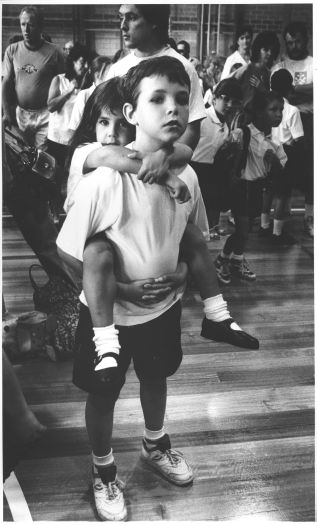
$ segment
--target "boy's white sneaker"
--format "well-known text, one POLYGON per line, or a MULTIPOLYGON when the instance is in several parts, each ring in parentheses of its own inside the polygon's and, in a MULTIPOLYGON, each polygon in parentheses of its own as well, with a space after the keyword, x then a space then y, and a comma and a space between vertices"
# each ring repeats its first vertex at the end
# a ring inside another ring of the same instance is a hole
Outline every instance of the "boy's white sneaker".
POLYGON ((142 459, 153 469, 161 474, 166 479, 172 483, 181 486, 189 485, 193 480, 194 476, 191 468, 181 452, 171 449, 171 445, 169 437, 166 433, 160 440, 151 442, 144 439, 143 438, 141 455, 142 459))
POLYGON ((93 488, 95 503, 98 515, 102 521, 110 520, 108 521, 124 521, 127 517, 127 510, 123 493, 124 483, 116 477, 116 467, 114 464, 107 467, 97 469, 94 465, 93 468, 93 488))

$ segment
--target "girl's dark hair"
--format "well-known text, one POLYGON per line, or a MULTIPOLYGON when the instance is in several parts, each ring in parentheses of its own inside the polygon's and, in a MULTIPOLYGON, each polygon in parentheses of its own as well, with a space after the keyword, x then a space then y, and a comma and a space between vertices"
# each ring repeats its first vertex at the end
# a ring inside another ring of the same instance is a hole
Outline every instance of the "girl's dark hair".
POLYGON ((87 72, 85 76, 85 81, 83 84, 82 89, 85 89, 91 87, 94 82, 94 75, 112 64, 112 60, 109 57, 105 56, 96 56, 91 62, 91 63, 87 72))
POLYGON ((107 108, 110 112, 121 111, 124 103, 123 90, 123 79, 120 77, 115 77, 100 84, 95 89, 86 102, 81 120, 77 129, 76 130, 70 143, 69 154, 68 160, 70 161, 75 149, 81 144, 95 142, 96 140, 96 125, 101 113, 104 108, 107 108))
POLYGON ((139 94, 139 85, 144 78, 154 76, 166 76, 170 82, 178 83, 178 84, 186 86, 190 91, 190 79, 182 63, 178 59, 167 56, 162 56, 151 59, 148 59, 141 62, 136 66, 129 70, 125 77, 124 84, 124 96, 125 102, 131 103, 134 109, 136 107, 139 94))
POLYGON ((157 37, 160 43, 165 44, 168 42, 169 36, 169 28, 170 6, 169 4, 137 4, 136 6, 139 11, 147 22, 154 25, 157 37))
POLYGON ((284 69, 281 69, 277 71, 271 76, 271 89, 281 94, 281 95, 286 97, 287 95, 290 91, 292 87, 293 83, 293 78, 291 74, 288 70, 284 69))
POLYGON ((278 38, 275 32, 271 31, 265 31, 258 34, 255 38, 252 44, 251 49, 251 62, 257 62, 259 58, 261 49, 271 49, 272 53, 273 60, 276 60, 280 50, 280 43, 278 38))
POLYGON ((69 79, 70 80, 74 78, 75 76, 74 70, 74 66, 73 62, 77 61, 80 57, 83 57, 84 61, 89 61, 90 57, 90 52, 87 47, 82 45, 79 43, 75 43, 73 48, 70 51, 66 58, 66 70, 65 77, 69 79))
POLYGON ((249 25, 242 25, 237 28, 235 35, 235 49, 238 49, 238 39, 243 35, 246 33, 250 34, 252 41, 253 35, 253 30, 251 26, 249 25))
POLYGON ((214 89, 213 94, 216 98, 220 97, 221 95, 225 95, 231 98, 239 100, 242 100, 243 96, 243 93, 240 84, 237 79, 233 78, 226 78, 228 79, 224 79, 218 83, 214 89))
POLYGON ((264 92, 257 90, 252 100, 252 115, 253 117, 256 113, 264 111, 271 102, 277 100, 281 102, 283 102, 283 96, 279 93, 276 91, 266 91, 264 92))

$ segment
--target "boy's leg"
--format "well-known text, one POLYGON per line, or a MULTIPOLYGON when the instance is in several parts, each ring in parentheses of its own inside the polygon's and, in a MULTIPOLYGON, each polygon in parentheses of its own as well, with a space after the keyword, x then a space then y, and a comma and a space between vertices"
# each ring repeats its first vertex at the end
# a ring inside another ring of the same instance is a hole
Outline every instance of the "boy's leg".
POLYGON ((295 239, 290 235, 283 230, 285 224, 285 220, 288 214, 286 213, 288 199, 288 195, 284 194, 282 195, 277 195, 275 198, 274 209, 273 232, 272 239, 275 244, 282 245, 291 245, 295 243, 295 239))
POLYGON ((270 213, 273 200, 273 193, 271 189, 272 188, 265 188, 263 192, 263 202, 261 216, 261 225, 259 231, 259 235, 263 237, 267 237, 271 235, 271 232, 270 213))
POLYGON ((213 340, 226 342, 240 347, 251 348, 258 348, 258 340, 244 332, 233 320, 227 307, 227 303, 220 292, 217 277, 212 258, 202 234, 198 228, 192 224, 188 224, 184 233, 181 247, 183 255, 189 267, 204 303, 204 310, 205 316, 202 327, 202 336, 213 340))
POLYGON ((105 397, 97 394, 89 394, 86 403, 86 426, 92 450, 93 466, 93 486, 95 502, 99 517, 103 520, 112 520, 117 521, 126 519, 127 511, 124 499, 123 492, 124 484, 117 477, 117 471, 111 447, 111 439, 112 435, 114 406, 106 402, 105 397))
POLYGON ((93 325, 94 335, 94 340, 96 347, 96 364, 95 369, 99 374, 100 378, 106 380, 110 379, 115 373, 120 347, 118 337, 118 333, 113 323, 113 308, 116 292, 116 282, 113 269, 113 254, 111 246, 104 234, 99 234, 89 239, 85 247, 83 258, 83 288, 89 309, 93 325))

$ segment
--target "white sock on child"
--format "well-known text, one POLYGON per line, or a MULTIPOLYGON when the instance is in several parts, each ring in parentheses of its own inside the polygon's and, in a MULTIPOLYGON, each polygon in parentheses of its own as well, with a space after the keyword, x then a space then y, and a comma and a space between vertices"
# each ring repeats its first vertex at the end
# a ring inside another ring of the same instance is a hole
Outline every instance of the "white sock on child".
POLYGON ((280 220, 274 219, 273 224, 273 235, 280 236, 282 233, 283 228, 285 220, 280 220))
POLYGON ((231 317, 229 312, 227 308, 227 302, 223 298, 222 294, 212 297, 203 300, 204 306, 203 310, 207 319, 217 322, 223 321, 231 317))
POLYGON ((264 229, 269 229, 270 225, 270 214, 264 213, 262 213, 261 216, 261 227, 264 229))
POLYGON ((102 456, 97 456, 92 452, 93 465, 96 467, 105 467, 113 463, 114 463, 113 449, 112 451, 112 448, 110 452, 108 455, 102 456))
POLYGON ((115 329, 115 325, 114 324, 104 327, 94 327, 93 330, 95 335, 93 338, 96 348, 97 355, 100 359, 98 363, 95 367, 95 371, 101 370, 112 367, 117 367, 117 362, 115 357, 110 356, 106 356, 102 358, 103 355, 110 352, 119 355, 120 346, 118 338, 118 330, 115 329))
POLYGON ((153 441, 158 440, 164 436, 165 434, 164 426, 163 428, 157 431, 153 431, 149 430, 146 428, 144 430, 144 438, 147 440, 153 441))

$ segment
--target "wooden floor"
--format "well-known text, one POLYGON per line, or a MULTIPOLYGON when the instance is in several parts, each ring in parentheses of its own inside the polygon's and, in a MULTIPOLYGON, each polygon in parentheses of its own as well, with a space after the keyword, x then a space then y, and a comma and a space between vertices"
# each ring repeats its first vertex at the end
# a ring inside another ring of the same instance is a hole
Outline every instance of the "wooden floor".
MULTIPOLYGON (((179 371, 170 379, 166 424, 174 447, 183 451, 195 470, 195 480, 192 486, 185 488, 174 487, 144 467, 139 458, 143 421, 138 396, 138 386, 133 370, 128 372, 128 379, 116 408, 113 447, 120 476, 126 483, 126 495, 129 521, 216 521, 227 520, 248 523, 271 521, 314 522, 314 397, 313 374, 314 327, 313 304, 313 242, 302 233, 302 213, 292 216, 292 229, 297 242, 290 248, 272 246, 258 237, 255 227, 251 236, 248 260, 258 276, 256 283, 235 282, 222 289, 233 316, 245 329, 260 339, 260 350, 248 351, 220 343, 212 343, 199 336, 203 309, 196 290, 189 290, 184 298, 182 323, 184 359, 179 371)), ((54 363, 42 357, 15 367, 27 399, 40 420, 50 428, 47 437, 18 466, 15 473, 22 489, 34 521, 96 521, 90 482, 90 452, 84 425, 84 394, 70 383, 72 362, 54 363)), ((28 266, 36 260, 14 227, 5 225, 3 231, 3 290, 7 308, 13 313, 33 310, 31 286, 28 282, 28 266)), ((223 243, 223 239, 209 243, 210 251, 215 255, 223 243)), ((4 521, 13 521, 6 499, 4 505, 4 521)))

